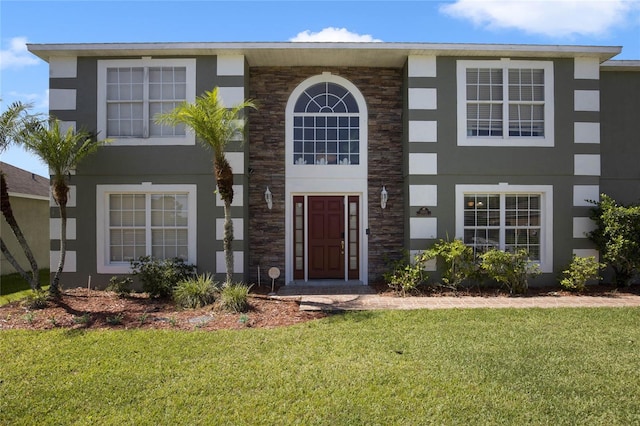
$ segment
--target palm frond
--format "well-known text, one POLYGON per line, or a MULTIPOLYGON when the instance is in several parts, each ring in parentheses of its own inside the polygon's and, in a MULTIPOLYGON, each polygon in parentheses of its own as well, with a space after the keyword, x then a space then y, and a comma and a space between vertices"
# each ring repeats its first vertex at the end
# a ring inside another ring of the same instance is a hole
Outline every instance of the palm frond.
POLYGON ((158 124, 174 126, 184 125, 195 133, 201 143, 212 149, 218 154, 223 152, 226 145, 232 140, 237 133, 243 131, 243 122, 240 118, 246 108, 256 108, 255 103, 249 99, 231 108, 224 106, 219 97, 219 91, 217 87, 210 91, 205 91, 202 95, 197 97, 193 103, 183 102, 172 111, 168 113, 155 115, 154 119, 158 124))
POLYGON ((55 179, 69 174, 85 157, 94 152, 110 140, 97 140, 93 134, 85 131, 76 131, 70 127, 64 132, 60 131, 60 120, 52 119, 48 126, 42 123, 32 125, 25 130, 21 141, 26 150, 32 152, 48 165, 55 179))

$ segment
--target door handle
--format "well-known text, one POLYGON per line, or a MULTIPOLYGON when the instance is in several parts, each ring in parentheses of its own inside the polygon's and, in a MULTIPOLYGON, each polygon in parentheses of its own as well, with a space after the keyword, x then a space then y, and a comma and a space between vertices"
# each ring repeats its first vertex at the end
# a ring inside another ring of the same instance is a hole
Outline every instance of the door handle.
POLYGON ((344 254, 345 246, 345 241, 343 240, 341 240, 341 254, 344 254))

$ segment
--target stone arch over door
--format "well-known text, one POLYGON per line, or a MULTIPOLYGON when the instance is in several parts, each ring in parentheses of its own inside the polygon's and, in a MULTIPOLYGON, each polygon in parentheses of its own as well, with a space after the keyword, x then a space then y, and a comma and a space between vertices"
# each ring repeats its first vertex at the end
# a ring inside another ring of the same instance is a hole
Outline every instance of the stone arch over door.
POLYGON ((309 266, 310 258, 306 215, 309 201, 315 197, 344 198, 344 227, 341 231, 344 235, 344 279, 356 279, 364 284, 368 283, 368 237, 365 231, 368 227, 368 149, 368 111, 364 96, 356 86, 345 78, 329 73, 323 73, 307 78, 290 93, 285 112, 285 251, 286 261, 285 282, 290 283, 295 279, 309 280, 309 266), (303 228, 295 229, 296 209, 300 207, 300 199, 303 207, 303 228), (355 202, 357 209, 357 229, 350 228, 349 221, 354 219, 349 213, 355 202), (349 272, 350 263, 357 262, 357 267, 349 272), (301 255, 304 272, 300 274, 301 255), (303 244, 296 246, 301 236, 303 244), (293 271, 298 268, 296 279, 293 271), (294 196, 298 204, 294 206, 294 196))

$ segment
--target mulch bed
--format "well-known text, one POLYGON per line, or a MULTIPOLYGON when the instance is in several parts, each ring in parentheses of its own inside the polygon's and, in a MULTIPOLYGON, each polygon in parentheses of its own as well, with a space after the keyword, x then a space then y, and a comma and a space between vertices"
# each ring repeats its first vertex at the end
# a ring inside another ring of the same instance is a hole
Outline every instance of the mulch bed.
POLYGON ((19 302, 14 302, 0 307, 0 329, 26 329, 37 330, 61 328, 68 329, 136 329, 213 330, 226 329, 259 328, 269 328, 287 326, 327 316, 320 312, 300 312, 298 302, 289 300, 276 300, 259 293, 251 294, 249 298, 249 310, 244 313, 227 313, 216 304, 198 309, 179 309, 171 301, 150 298, 145 294, 135 293, 123 298, 112 292, 78 288, 65 290, 59 300, 49 301, 44 309, 28 309, 19 302))
MULTIPOLYGON (((179 309, 171 301, 149 298, 145 293, 135 293, 123 298, 112 292, 76 288, 65 290, 59 300, 49 301, 44 309, 29 309, 17 301, 0 307, 0 329, 19 329, 42 330, 61 328, 70 329, 137 329, 209 330, 255 328, 270 328, 287 326, 326 317, 329 313, 300 311, 298 301, 273 299, 266 295, 267 291, 254 291, 249 298, 250 309, 244 313, 232 313, 224 311, 216 304, 198 309, 179 309)), ((444 296, 467 297, 514 297, 497 288, 474 288, 461 291, 429 290, 413 293, 412 297, 437 297, 444 296)), ((640 295, 640 284, 618 289, 609 285, 592 285, 586 291, 578 294, 584 296, 611 296, 617 294, 631 294, 640 295)), ((533 287, 525 294, 516 297, 541 296, 558 297, 575 294, 559 288, 533 287)), ((373 283, 372 287, 383 297, 398 297, 385 283, 373 283)))

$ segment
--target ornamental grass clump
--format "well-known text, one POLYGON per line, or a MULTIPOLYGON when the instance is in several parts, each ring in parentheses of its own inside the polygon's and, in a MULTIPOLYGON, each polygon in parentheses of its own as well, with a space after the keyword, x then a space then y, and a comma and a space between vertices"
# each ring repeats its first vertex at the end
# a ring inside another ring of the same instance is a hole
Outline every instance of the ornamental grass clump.
POLYGON ((224 285, 220 294, 220 304, 223 309, 233 312, 239 313, 248 311, 249 306, 248 301, 248 297, 250 286, 240 283, 228 283, 224 285))
POLYGON ((211 274, 208 273, 188 278, 181 281, 177 284, 173 291, 173 299, 176 304, 183 308, 199 308, 211 304, 215 301, 217 293, 219 289, 218 283, 214 282, 211 274))

